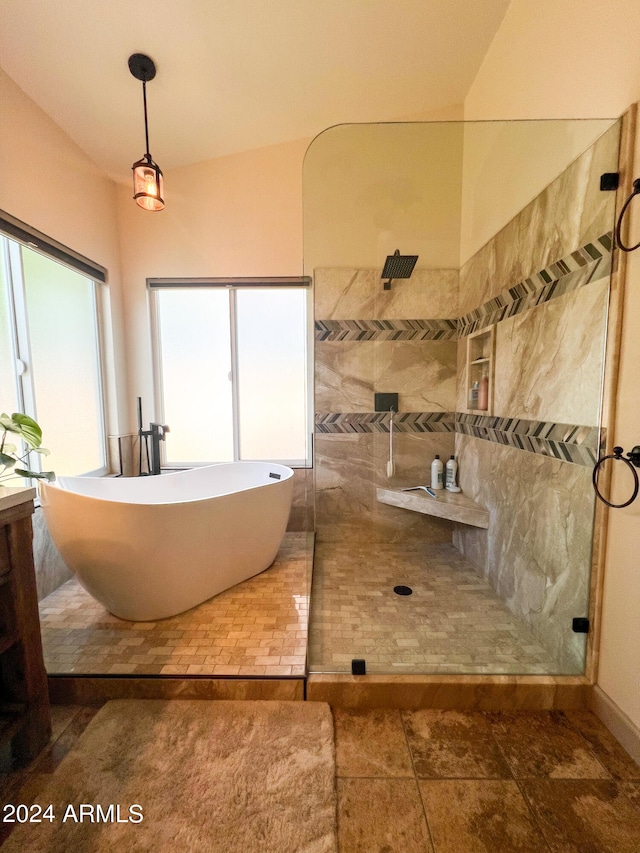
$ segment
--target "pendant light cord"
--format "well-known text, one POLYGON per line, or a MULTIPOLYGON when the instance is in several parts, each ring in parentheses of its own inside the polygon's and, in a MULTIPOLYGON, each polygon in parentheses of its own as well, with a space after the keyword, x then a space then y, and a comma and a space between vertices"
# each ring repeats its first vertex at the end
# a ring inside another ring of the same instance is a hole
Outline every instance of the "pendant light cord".
POLYGON ((143 80, 143 96, 144 114, 145 132, 146 154, 149 159, 151 158, 149 147, 147 109, 146 86, 146 80, 143 80))

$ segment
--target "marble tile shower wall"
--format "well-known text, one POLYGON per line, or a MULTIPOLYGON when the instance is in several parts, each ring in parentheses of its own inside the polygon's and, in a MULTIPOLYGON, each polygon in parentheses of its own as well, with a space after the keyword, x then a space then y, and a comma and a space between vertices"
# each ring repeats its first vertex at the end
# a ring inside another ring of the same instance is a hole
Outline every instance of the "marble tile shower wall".
POLYGON ((390 291, 383 290, 379 269, 316 269, 314 283, 315 351, 315 439, 316 535, 319 541, 390 542, 451 542, 452 523, 377 503, 375 496, 377 486, 404 486, 428 483, 430 461, 437 452, 445 459, 454 452, 457 343, 458 270, 415 270, 410 279, 393 281, 390 291), (375 392, 398 392, 400 413, 394 418, 394 477, 386 478, 386 467, 389 456, 389 413, 374 413, 375 392))
POLYGON ((463 368, 467 333, 495 322, 494 418, 457 415, 456 449, 463 491, 490 510, 489 534, 459 525, 453 543, 485 576, 514 613, 521 616, 568 674, 583 671, 585 636, 572 631, 572 617, 588 615, 594 497, 590 471, 597 455, 615 194, 599 191, 600 174, 617 170, 619 128, 615 125, 461 268, 457 408, 464 411, 466 390, 463 368))
POLYGON ((38 601, 42 600, 72 577, 72 573, 68 569, 51 538, 44 516, 44 510, 37 506, 32 517, 33 533, 33 553, 38 597, 38 601))

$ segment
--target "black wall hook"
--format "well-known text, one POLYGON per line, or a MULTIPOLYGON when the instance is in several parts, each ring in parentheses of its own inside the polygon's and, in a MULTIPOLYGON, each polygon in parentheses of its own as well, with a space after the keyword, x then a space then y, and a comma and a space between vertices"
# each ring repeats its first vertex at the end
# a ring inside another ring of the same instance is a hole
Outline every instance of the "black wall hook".
POLYGON ((638 475, 635 469, 640 467, 640 445, 635 445, 631 451, 626 454, 627 459, 623 456, 624 450, 620 445, 613 448, 613 453, 602 457, 596 464, 593 470, 592 480, 594 489, 597 497, 608 506, 612 508, 623 508, 633 503, 637 496, 640 488, 640 484, 638 475), (614 504, 605 499, 598 490, 597 483, 598 473, 599 469, 607 459, 612 459, 621 461, 628 465, 632 473, 634 480, 634 487, 632 495, 629 500, 619 504, 614 504))

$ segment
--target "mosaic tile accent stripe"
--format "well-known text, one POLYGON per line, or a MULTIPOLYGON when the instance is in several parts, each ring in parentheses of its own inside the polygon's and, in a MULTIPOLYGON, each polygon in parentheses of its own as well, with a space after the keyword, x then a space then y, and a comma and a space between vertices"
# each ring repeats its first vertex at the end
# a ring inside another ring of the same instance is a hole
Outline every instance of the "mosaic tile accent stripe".
POLYGON ((594 466, 598 456, 599 429, 594 427, 517 419, 471 415, 456 413, 455 420, 455 431, 459 433, 523 450, 556 458, 561 461, 588 467, 594 466))
POLYGON ((423 319, 414 319, 394 320, 382 319, 380 320, 316 320, 314 324, 316 341, 359 341, 382 340, 394 341, 407 340, 457 340, 458 321, 454 319, 435 320, 423 319))
POLYGON ((599 280, 609 275, 611 270, 613 239, 612 232, 607 232, 594 241, 583 246, 526 279, 504 290, 497 296, 458 319, 334 320, 315 320, 315 341, 430 340, 454 340, 465 337, 478 330, 564 295, 593 281, 599 280))
MULTIPOLYGON (((389 433, 390 412, 376 412, 374 413, 317 413, 315 417, 315 432, 319 434, 356 433, 389 433)), ((399 412, 394 417, 394 431, 418 433, 443 432, 455 432, 455 412, 399 412)))
MULTIPOLYGON (((504 418, 449 412, 400 412, 394 418, 394 428, 399 432, 421 433, 442 432, 455 432, 522 450, 555 458, 561 461, 592 468, 598 457, 598 442, 600 430, 596 427, 509 418, 504 418)), ((315 419, 315 434, 389 433, 389 412, 377 413, 317 413, 315 419)))
POLYGON ((462 338, 481 328, 488 326, 559 297, 591 282, 602 279, 610 274, 612 255, 612 232, 608 232, 595 241, 587 244, 530 277, 504 290, 500 294, 459 319, 458 324, 458 337, 462 338))

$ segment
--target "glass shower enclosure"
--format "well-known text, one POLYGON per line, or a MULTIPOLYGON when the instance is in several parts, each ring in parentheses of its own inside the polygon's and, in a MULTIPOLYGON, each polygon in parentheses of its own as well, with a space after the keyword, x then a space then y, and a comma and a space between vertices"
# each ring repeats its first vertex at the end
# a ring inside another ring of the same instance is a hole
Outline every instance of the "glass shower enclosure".
POLYGON ((354 665, 372 673, 582 674, 585 663, 586 634, 575 631, 575 619, 588 616, 594 512, 591 472, 599 451, 615 193, 600 190, 600 175, 617 171, 620 125, 614 120, 408 123, 339 125, 316 137, 306 155, 303 181, 305 274, 314 278, 314 446, 315 548, 309 653, 309 672, 351 672, 354 665), (443 463, 455 456, 460 492, 441 489, 431 495, 416 486, 431 486, 430 465, 437 454, 443 463), (381 276, 386 259, 394 254, 419 256, 410 277, 386 280, 381 276))

